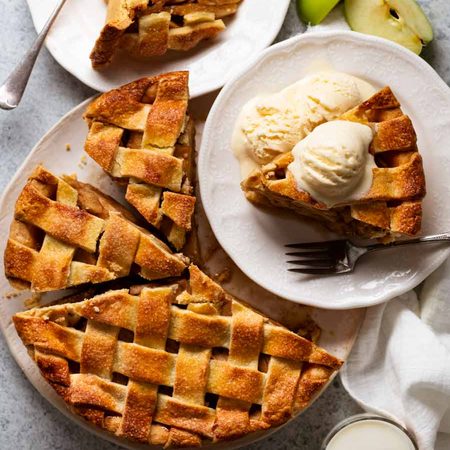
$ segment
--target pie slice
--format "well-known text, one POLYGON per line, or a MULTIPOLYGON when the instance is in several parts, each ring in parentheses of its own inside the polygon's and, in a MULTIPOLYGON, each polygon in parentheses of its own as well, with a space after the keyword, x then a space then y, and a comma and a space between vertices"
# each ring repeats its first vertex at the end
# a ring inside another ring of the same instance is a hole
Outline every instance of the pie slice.
POLYGON ((234 14, 237 10, 240 0, 115 0, 109 0, 106 22, 95 44, 90 56, 93 68, 98 68, 106 64, 110 63, 117 51, 121 50, 139 59, 143 59, 164 54, 169 50, 181 50, 186 51, 195 47, 200 41, 212 38, 225 29, 225 25, 221 18, 234 14))
POLYGON ((188 447, 240 437, 252 432, 280 425, 309 404, 316 393, 326 384, 343 362, 312 342, 271 321, 233 298, 192 264, 189 268, 189 278, 168 284, 110 291, 81 302, 62 304, 18 313, 13 318, 17 332, 46 379, 72 410, 94 424, 123 438, 170 447, 188 447))
POLYGON ((162 231, 175 249, 179 250, 186 244, 186 236, 193 226, 193 218, 196 199, 194 195, 195 149, 195 125, 187 114, 188 100, 188 72, 174 72, 155 77, 141 79, 101 95, 88 106, 85 116, 89 126, 89 132, 85 146, 86 151, 108 174, 127 185, 126 198, 152 226, 162 231))
POLYGON ((403 113, 399 103, 388 86, 358 106, 344 114, 339 120, 356 122, 371 126, 374 131, 374 137, 369 149, 374 156, 376 167, 372 170, 373 178, 371 188, 362 198, 328 207, 323 203, 314 199, 308 192, 299 189, 293 176, 288 167, 294 158, 291 152, 280 155, 271 162, 261 168, 255 169, 241 185, 248 199, 257 204, 275 206, 290 209, 301 215, 314 218, 336 233, 369 238, 378 238, 385 241, 393 240, 403 235, 414 236, 421 230, 422 200, 426 192, 422 159, 417 147, 416 133, 410 118, 403 113))
POLYGON ((16 203, 14 216, 4 256, 5 274, 13 286, 20 289, 31 289, 37 292, 52 291, 86 283, 98 283, 126 276, 135 271, 148 280, 179 276, 187 266, 187 257, 172 253, 168 246, 149 232, 136 224, 133 216, 122 206, 90 185, 79 182, 76 178, 67 176, 56 177, 40 165, 29 178, 16 203))

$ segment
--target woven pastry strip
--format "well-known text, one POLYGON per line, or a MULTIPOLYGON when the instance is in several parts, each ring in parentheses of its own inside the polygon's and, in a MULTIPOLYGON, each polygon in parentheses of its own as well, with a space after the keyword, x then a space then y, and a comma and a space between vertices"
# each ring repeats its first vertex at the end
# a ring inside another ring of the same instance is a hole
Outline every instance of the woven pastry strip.
POLYGON ((93 67, 98 68, 110 62, 118 50, 123 50, 137 58, 146 58, 165 54, 169 50, 190 50, 203 40, 212 38, 225 29, 225 25, 221 18, 234 14, 237 10, 239 0, 132 0, 109 0, 106 22, 95 44, 90 56, 93 67))
POLYGON ((190 278, 170 285, 128 290, 111 291, 81 302, 36 309, 16 314, 13 319, 19 336, 30 350, 44 377, 76 412, 97 425, 123 437, 148 443, 170 446, 196 446, 206 441, 236 438, 253 431, 266 429, 283 423, 299 410, 307 406, 316 392, 328 381, 332 373, 340 367, 342 362, 311 342, 273 322, 232 298, 195 266, 189 266, 190 278))
POLYGON ((186 258, 172 253, 166 245, 152 234, 135 224, 133 216, 124 208, 112 199, 89 185, 82 183, 71 177, 56 177, 39 165, 29 178, 16 203, 14 218, 4 256, 5 268, 5 275, 14 286, 20 288, 30 288, 35 291, 42 292, 61 289, 86 283, 98 283, 129 275, 133 271, 150 280, 180 275, 186 267, 186 258))
POLYGON ((126 198, 150 224, 164 233, 171 244, 179 251, 186 243, 186 235, 192 228, 195 199, 193 195, 195 146, 194 140, 195 130, 193 122, 186 114, 188 103, 188 72, 175 72, 156 77, 141 79, 104 94, 95 100, 87 109, 85 117, 89 125, 89 132, 85 146, 86 152, 111 176, 127 184, 126 198))
POLYGON ((294 160, 291 151, 279 156, 270 163, 251 173, 249 177, 242 182, 242 188, 249 200, 258 203, 289 208, 300 214, 315 218, 334 231, 343 234, 351 234, 369 238, 383 238, 392 239, 401 235, 415 235, 421 230, 422 200, 425 195, 425 179, 421 157, 418 150, 416 134, 410 118, 403 114, 398 101, 390 89, 386 87, 360 105, 346 113, 338 119, 358 122, 372 126, 376 133, 370 147, 370 152, 374 155, 377 167, 373 169, 373 181, 369 192, 360 200, 330 208, 312 198, 310 194, 298 189, 294 177, 286 168, 294 160))

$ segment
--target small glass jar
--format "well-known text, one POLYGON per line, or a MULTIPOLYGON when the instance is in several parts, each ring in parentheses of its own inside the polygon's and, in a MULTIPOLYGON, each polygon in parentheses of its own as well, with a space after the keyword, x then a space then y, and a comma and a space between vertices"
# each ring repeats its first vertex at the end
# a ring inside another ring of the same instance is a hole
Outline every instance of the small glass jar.
POLYGON ((400 450, 419 450, 418 446, 411 433, 398 423, 388 418, 382 416, 371 414, 359 414, 346 419, 335 426, 326 437, 321 447, 321 450, 354 450, 358 449, 373 450, 391 449, 400 450))

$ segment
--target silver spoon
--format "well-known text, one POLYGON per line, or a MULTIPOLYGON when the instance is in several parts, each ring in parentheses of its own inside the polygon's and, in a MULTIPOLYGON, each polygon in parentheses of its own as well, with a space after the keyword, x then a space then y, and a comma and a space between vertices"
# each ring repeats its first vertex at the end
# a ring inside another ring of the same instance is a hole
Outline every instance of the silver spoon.
POLYGON ((0 88, 0 108, 7 110, 15 109, 19 104, 26 87, 37 57, 44 42, 47 34, 58 14, 67 0, 61 0, 46 23, 44 27, 37 37, 35 41, 22 60, 15 68, 0 88))

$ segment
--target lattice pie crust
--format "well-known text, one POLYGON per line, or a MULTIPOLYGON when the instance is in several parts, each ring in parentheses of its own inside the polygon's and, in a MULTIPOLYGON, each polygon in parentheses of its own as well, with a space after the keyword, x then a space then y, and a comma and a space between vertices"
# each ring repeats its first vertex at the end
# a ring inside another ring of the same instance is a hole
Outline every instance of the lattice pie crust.
POLYGON ((191 231, 196 198, 193 194, 195 161, 195 125, 187 114, 188 100, 188 72, 174 72, 155 77, 144 78, 103 94, 87 107, 85 117, 89 125, 89 132, 85 146, 86 151, 108 174, 127 185, 126 198, 150 224, 164 233, 171 244, 179 251, 185 244, 187 232, 191 231))
POLYGON ((93 187, 68 176, 56 177, 40 165, 29 178, 16 203, 14 216, 4 256, 5 274, 13 286, 20 289, 28 288, 38 292, 52 291, 86 283, 98 283, 126 276, 135 271, 144 278, 150 280, 180 275, 187 266, 187 258, 179 254, 173 254, 167 245, 143 228, 137 225, 133 216, 122 206, 93 187))
POLYGON ((121 437, 164 446, 197 446, 203 443, 240 437, 254 431, 267 429, 281 424, 309 404, 315 393, 320 390, 342 363, 312 342, 271 321, 230 296, 195 266, 189 266, 190 278, 167 285, 110 291, 81 302, 64 304, 18 313, 13 319, 18 333, 46 379, 74 411, 93 423, 121 437))
POLYGON ((106 22, 95 44, 90 56, 93 67, 98 68, 110 62, 119 49, 139 59, 143 59, 164 54, 169 50, 190 50, 203 40, 213 38, 226 28, 222 18, 233 14, 237 11, 239 0, 113 0, 109 0, 106 22))

